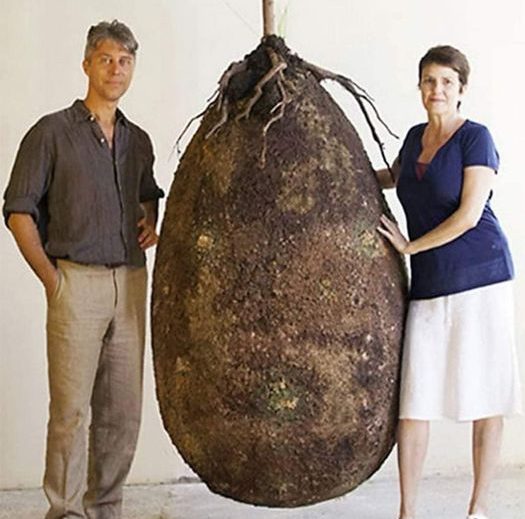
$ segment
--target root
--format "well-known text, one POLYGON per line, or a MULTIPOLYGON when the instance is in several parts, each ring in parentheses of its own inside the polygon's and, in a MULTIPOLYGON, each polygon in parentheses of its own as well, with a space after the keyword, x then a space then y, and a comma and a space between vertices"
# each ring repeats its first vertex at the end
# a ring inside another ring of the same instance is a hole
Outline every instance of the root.
POLYGON ((284 71, 287 66, 285 62, 281 60, 279 56, 271 49, 268 50, 274 67, 278 72, 277 85, 281 95, 281 101, 274 106, 270 112, 270 114, 277 112, 266 124, 263 130, 263 135, 265 136, 272 124, 283 117, 286 106, 291 100, 284 87, 284 71))
MULTIPOLYGON (((191 118, 177 139, 175 144, 175 148, 177 152, 177 153, 180 157, 181 151, 179 146, 182 139, 188 130, 192 123, 202 117, 205 113, 207 109, 207 108, 201 112, 197 115, 191 118)), ((173 149, 172 152, 173 154, 173 149)))
MULTIPOLYGON (((266 138, 268 132, 271 126, 283 117, 286 106, 291 100, 284 87, 284 71, 287 67, 287 63, 271 48, 267 48, 268 55, 271 61, 272 65, 271 69, 258 81, 254 88, 254 92, 248 101, 243 111, 236 116, 236 122, 249 117, 254 106, 263 94, 263 87, 276 78, 278 88, 281 95, 281 100, 274 106, 270 112, 271 117, 262 130, 263 144, 260 159, 261 168, 265 166, 266 160, 267 143, 266 138)), ((231 78, 237 74, 246 70, 247 64, 246 60, 241 62, 235 62, 228 68, 219 81, 219 87, 216 92, 217 98, 214 102, 216 103, 217 109, 221 111, 221 118, 206 135, 205 140, 213 135, 228 121, 229 115, 229 102, 226 92, 231 78)), ((196 118, 203 114, 198 115, 188 125, 196 118)))
POLYGON ((386 123, 384 122, 374 104, 373 99, 365 90, 350 79, 342 75, 334 73, 307 62, 303 62, 306 67, 314 76, 319 82, 326 80, 332 80, 338 83, 345 89, 351 93, 356 100, 371 131, 374 140, 378 145, 383 160, 387 167, 393 181, 395 182, 393 173, 385 155, 384 148, 384 144, 380 139, 367 111, 365 103, 369 105, 372 109, 376 118, 388 132, 391 135, 397 139, 400 139, 396 134, 392 132, 386 123))
POLYGON ((229 103, 227 98, 223 97, 218 103, 218 106, 221 110, 221 118, 213 128, 206 134, 205 139, 207 139, 212 136, 215 132, 227 122, 228 118, 228 109, 229 103))
MULTIPOLYGON (((282 99, 272 109, 270 113, 272 114, 277 113, 273 115, 263 128, 263 146, 260 159, 260 165, 263 169, 266 163, 267 141, 266 137, 270 127, 284 116, 286 106, 291 100, 284 87, 284 68, 279 70, 277 83, 282 99)), ((272 51, 271 56, 272 62, 279 59, 276 53, 272 51)))
POLYGON ((223 101, 225 97, 225 93, 231 78, 241 72, 245 71, 247 68, 247 64, 246 59, 242 61, 232 63, 225 72, 224 72, 219 81, 218 96, 218 100, 217 109, 221 111, 223 101))
POLYGON ((217 101, 217 109, 222 111, 222 115, 220 121, 206 134, 205 139, 206 139, 215 133, 228 119, 228 101, 225 97, 225 91, 231 78, 236 74, 246 69, 247 64, 244 62, 235 62, 231 64, 221 77, 219 81, 219 86, 207 100, 208 104, 204 110, 190 119, 175 142, 174 148, 179 156, 181 155, 180 142, 194 121, 202 117, 206 112, 211 104, 217 101))
POLYGON ((248 102, 246 107, 236 118, 237 122, 244 118, 248 118, 252 109, 255 104, 263 94, 263 87, 273 79, 277 75, 287 68, 287 64, 282 60, 278 56, 272 48, 268 48, 268 53, 272 63, 272 67, 259 81, 255 86, 255 92, 248 102))
MULTIPOLYGON (((214 95, 217 94, 217 100, 212 100, 211 103, 216 102, 217 110, 221 112, 221 118, 215 126, 206 134, 205 139, 207 139, 217 132, 219 128, 223 126, 227 122, 229 115, 229 102, 226 93, 231 78, 247 69, 247 64, 246 60, 235 62, 231 64, 221 77, 219 81, 219 86, 214 95)), ((204 111, 205 113, 208 106, 204 111)))
MULTIPOLYGON (((270 110, 270 117, 262 129, 263 144, 259 163, 262 168, 266 165, 267 135, 272 125, 283 118, 286 107, 292 100, 286 91, 284 72, 288 66, 286 62, 275 49, 267 45, 266 50, 271 62, 271 67, 257 83, 254 88, 254 92, 247 102, 244 108, 236 117, 236 121, 249 118, 253 108, 257 102, 263 95, 263 88, 274 79, 282 99, 270 110)), ((322 68, 307 62, 300 60, 302 64, 314 77, 319 83, 325 80, 331 80, 338 83, 354 97, 360 108, 370 129, 374 140, 379 147, 382 158, 394 180, 392 171, 384 153, 384 146, 373 124, 368 110, 371 108, 375 117, 393 137, 398 138, 383 120, 375 106, 373 98, 361 87, 349 78, 322 68)), ((192 123, 204 115, 211 105, 221 114, 219 120, 208 132, 205 136, 205 140, 214 135, 228 120, 230 115, 230 102, 227 92, 231 79, 238 74, 247 70, 249 61, 245 60, 232 63, 220 78, 217 89, 211 97, 205 110, 190 120, 176 142, 176 149, 180 154, 179 145, 182 138, 192 123)))

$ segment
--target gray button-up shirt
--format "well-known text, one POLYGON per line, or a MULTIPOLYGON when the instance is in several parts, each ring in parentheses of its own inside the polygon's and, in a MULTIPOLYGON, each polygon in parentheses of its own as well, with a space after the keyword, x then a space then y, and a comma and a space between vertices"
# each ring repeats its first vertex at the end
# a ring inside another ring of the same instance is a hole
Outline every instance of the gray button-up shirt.
POLYGON ((155 182, 152 168, 154 159, 151 142, 147 134, 117 110, 113 149, 109 147, 100 126, 81 100, 77 100, 71 107, 43 117, 27 133, 21 143, 4 197, 3 215, 6 221, 11 213, 30 213, 37 223, 46 252, 53 258, 63 258, 86 264, 125 264, 133 266, 144 266, 145 256, 138 244, 138 221, 144 216, 140 203, 155 200, 164 195, 155 182))

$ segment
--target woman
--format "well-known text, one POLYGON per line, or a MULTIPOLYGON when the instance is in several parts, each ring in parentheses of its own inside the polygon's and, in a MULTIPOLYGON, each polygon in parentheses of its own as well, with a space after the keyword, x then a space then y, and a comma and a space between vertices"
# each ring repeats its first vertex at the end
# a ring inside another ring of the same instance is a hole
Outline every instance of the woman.
POLYGON ((414 519, 416 495, 428 443, 429 421, 444 418, 473 422, 473 459, 474 481, 468 512, 469 519, 486 519, 488 511, 488 490, 496 468, 502 436, 503 417, 519 412, 520 394, 515 355, 512 288, 513 266, 506 239, 490 206, 491 194, 499 164, 499 158, 489 131, 483 126, 464 118, 459 110, 468 83, 469 67, 466 57, 452 46, 438 46, 430 49, 419 63, 419 89, 429 122, 413 127, 408 133, 390 174, 386 169, 377 172, 382 187, 396 187, 406 215, 409 239, 405 238, 395 223, 383 216, 378 230, 401 253, 411 255, 411 294, 404 341, 398 437, 398 460, 401 494, 400 519, 414 519))

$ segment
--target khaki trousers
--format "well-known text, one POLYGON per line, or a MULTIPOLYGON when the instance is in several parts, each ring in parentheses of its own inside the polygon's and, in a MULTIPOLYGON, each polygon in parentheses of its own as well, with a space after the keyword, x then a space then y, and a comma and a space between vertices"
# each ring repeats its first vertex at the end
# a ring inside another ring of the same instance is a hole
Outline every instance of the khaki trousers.
POLYGON ((50 399, 44 490, 51 505, 45 519, 79 518, 100 519, 121 518, 122 488, 134 455, 141 417, 146 290, 147 277, 145 268, 89 266, 58 260, 59 280, 57 289, 48 302, 47 330, 48 368, 50 399), (87 442, 89 436, 89 456, 87 442), (90 421, 89 435, 87 429, 90 421))

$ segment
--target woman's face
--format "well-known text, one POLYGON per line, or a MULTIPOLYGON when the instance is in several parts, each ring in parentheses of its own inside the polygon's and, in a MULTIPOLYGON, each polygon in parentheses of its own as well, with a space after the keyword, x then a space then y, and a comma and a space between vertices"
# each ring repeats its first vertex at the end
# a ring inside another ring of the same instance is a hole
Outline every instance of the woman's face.
POLYGON ((436 115, 452 115, 457 113, 459 103, 465 88, 460 82, 458 73, 450 67, 441 65, 435 63, 431 63, 423 68, 419 86, 421 93, 423 104, 429 116, 436 115))

